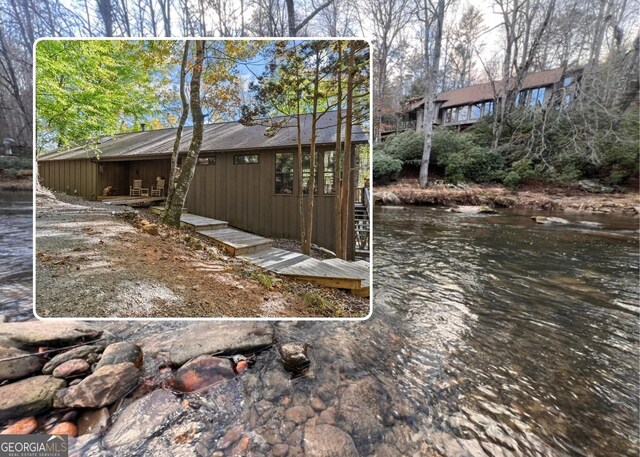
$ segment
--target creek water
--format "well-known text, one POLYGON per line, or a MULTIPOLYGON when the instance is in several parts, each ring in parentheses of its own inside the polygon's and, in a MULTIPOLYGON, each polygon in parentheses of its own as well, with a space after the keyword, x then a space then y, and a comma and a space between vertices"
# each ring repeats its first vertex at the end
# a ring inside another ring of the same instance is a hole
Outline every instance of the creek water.
POLYGON ((0 191, 0 313, 10 318, 17 319, 23 319, 31 316, 32 296, 32 192, 6 192, 0 191))
POLYGON ((607 216, 557 215, 570 220, 572 225, 539 225, 530 220, 531 212, 506 211, 499 215, 466 215, 418 207, 414 208, 377 208, 375 215, 375 260, 376 310, 395 323, 404 343, 395 369, 403 391, 413 400, 434 438, 444 434, 475 449, 479 455, 523 454, 528 455, 638 455, 639 390, 638 219, 607 216))

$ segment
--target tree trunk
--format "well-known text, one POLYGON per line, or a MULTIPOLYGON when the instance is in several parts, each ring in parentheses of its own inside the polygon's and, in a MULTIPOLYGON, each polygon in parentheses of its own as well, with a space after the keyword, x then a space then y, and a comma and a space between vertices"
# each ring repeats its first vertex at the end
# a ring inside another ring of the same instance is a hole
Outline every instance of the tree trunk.
MULTIPOLYGON (((179 150, 183 129, 189 114, 189 106, 185 89, 185 84, 187 69, 187 65, 189 50, 189 41, 185 41, 184 49, 181 64, 181 70, 179 87, 182 106, 182 110, 177 129, 171 160, 170 173, 167 185, 167 199, 165 203, 165 209, 170 207, 174 196, 176 185, 179 150)), ((166 210, 163 219, 167 218, 166 210)))
POLYGON ((348 62, 348 71, 346 101, 345 130, 343 153, 344 163, 343 165, 341 207, 342 225, 342 251, 345 258, 349 256, 348 250, 349 230, 349 220, 350 214, 353 210, 353 197, 351 193, 352 183, 352 172, 351 168, 352 148, 351 142, 353 118, 353 100, 355 68, 355 48, 352 42, 349 47, 348 62))
POLYGON ((336 68, 337 76, 337 91, 336 134, 336 146, 334 156, 334 182, 335 204, 335 228, 334 232, 336 257, 345 259, 345 253, 343 249, 342 242, 343 235, 342 228, 342 189, 340 171, 340 164, 342 160, 341 148, 342 144, 342 51, 342 44, 339 40, 337 43, 338 49, 338 56, 336 68))
MULTIPOLYGON (((424 134, 424 138, 423 151, 419 175, 419 185, 424 189, 428 184, 428 171, 430 159, 432 143, 433 124, 435 113, 434 109, 436 94, 437 80, 439 68, 442 40, 444 16, 445 4, 445 0, 438 0, 436 14, 436 27, 432 58, 430 63, 428 58, 426 59, 427 71, 427 81, 425 95, 423 124, 424 134)), ((425 40, 425 46, 428 47, 429 34, 427 32, 425 40)))
POLYGON ((195 43, 196 49, 195 60, 190 85, 190 105, 193 123, 193 130, 191 143, 186 157, 183 162, 181 172, 178 178, 172 201, 165 211, 164 222, 169 225, 179 227, 182 210, 192 178, 194 174, 202 142, 203 135, 204 117, 202 112, 201 103, 200 87, 203 65, 205 41, 198 39, 195 43))
POLYGON ((321 51, 316 48, 313 88, 313 103, 311 124, 310 153, 310 168, 309 191, 305 212, 306 210, 305 222, 306 226, 305 231, 305 237, 302 244, 302 253, 306 255, 310 255, 313 232, 313 214, 315 199, 315 191, 316 181, 315 177, 316 173, 317 158, 316 149, 316 131, 319 93, 319 75, 320 69, 321 51))

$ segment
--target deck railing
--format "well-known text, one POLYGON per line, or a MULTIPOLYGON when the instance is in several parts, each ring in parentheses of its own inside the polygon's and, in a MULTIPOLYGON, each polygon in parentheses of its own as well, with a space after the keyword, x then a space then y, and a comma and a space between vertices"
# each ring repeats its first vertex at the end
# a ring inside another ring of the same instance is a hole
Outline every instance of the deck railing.
POLYGON ((395 122, 383 122, 381 126, 381 132, 396 132, 408 130, 416 130, 416 120, 399 120, 395 122))

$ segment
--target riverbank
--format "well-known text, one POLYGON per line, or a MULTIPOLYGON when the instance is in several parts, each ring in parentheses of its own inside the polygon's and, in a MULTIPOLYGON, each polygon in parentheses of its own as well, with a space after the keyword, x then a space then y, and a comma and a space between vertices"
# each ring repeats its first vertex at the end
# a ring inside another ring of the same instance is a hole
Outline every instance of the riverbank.
POLYGON ((32 170, 26 169, 22 169, 17 171, 15 175, 6 173, 2 170, 0 170, 0 191, 31 191, 33 187, 32 184, 32 170))
POLYGON ((462 205, 485 205, 497 208, 529 208, 539 210, 587 212, 591 213, 636 215, 640 214, 640 194, 632 191, 620 193, 592 193, 574 188, 562 187, 532 187, 514 191, 502 185, 476 185, 455 186, 439 184, 423 189, 419 187, 414 179, 408 179, 384 186, 374 186, 373 199, 375 204, 401 205, 455 206, 462 205))

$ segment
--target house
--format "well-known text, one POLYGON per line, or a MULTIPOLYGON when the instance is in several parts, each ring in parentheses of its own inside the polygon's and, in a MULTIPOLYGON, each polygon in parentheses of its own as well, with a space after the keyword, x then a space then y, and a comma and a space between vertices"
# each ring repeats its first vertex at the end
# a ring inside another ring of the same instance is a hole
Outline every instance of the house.
MULTIPOLYGON (((302 115, 301 122, 305 155, 302 176, 295 176, 294 166, 297 155, 297 139, 295 118, 276 118, 283 126, 276 130, 257 123, 249 126, 236 122, 205 124, 201 152, 185 205, 189 212, 197 215, 227 221, 231 226, 266 237, 300 239, 298 197, 294 194, 300 179, 305 183, 310 178, 308 154, 310 135, 311 115, 302 115)), ((158 177, 167 180, 170 170, 170 160, 176 133, 174 128, 120 134, 101 139, 99 144, 46 153, 37 159, 39 178, 42 185, 52 190, 80 196, 90 200, 103 199, 103 189, 110 188, 111 194, 128 196, 130 187, 134 180, 141 180, 143 188, 155 185, 158 177)), ((335 204, 334 181, 334 154, 336 139, 336 112, 329 112, 319 118, 316 141, 318 154, 317 181, 315 192, 313 243, 334 251, 334 216, 335 204)), ((354 158, 357 162, 356 145, 368 143, 368 134, 359 126, 354 126, 352 138, 354 158)), ((191 141, 192 127, 185 127, 180 146, 180 154, 184 157, 191 141)), ((352 259, 355 252, 354 217, 351 213, 348 247, 352 259)), ((362 193, 357 191, 358 171, 354 171, 352 194, 355 200, 362 193)))
MULTIPOLYGON (((440 93, 437 97, 435 107, 437 114, 434 121, 434 125, 450 126, 463 129, 477 122, 483 117, 493 114, 495 107, 495 100, 502 97, 501 82, 487 82, 440 93)), ((516 104, 520 106, 536 107, 554 103, 570 104, 576 94, 576 83, 580 75, 580 71, 565 72, 561 68, 526 74, 521 89, 516 98, 516 104)), ((421 131, 423 127, 424 105, 424 97, 415 97, 407 100, 404 112, 396 119, 387 119, 383 126, 383 134, 387 135, 399 132, 407 129, 421 131)))

